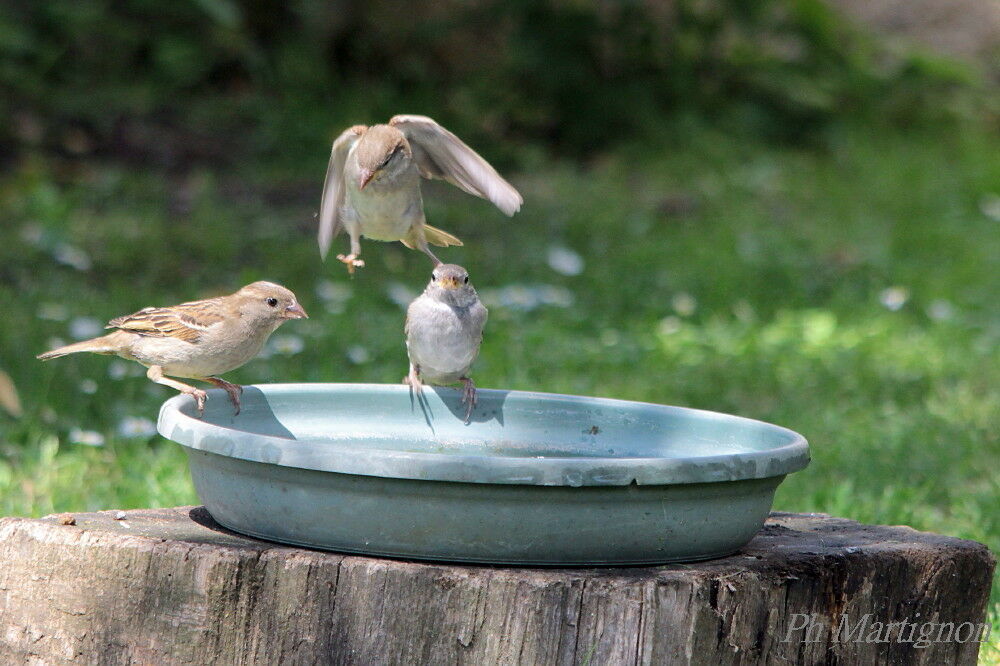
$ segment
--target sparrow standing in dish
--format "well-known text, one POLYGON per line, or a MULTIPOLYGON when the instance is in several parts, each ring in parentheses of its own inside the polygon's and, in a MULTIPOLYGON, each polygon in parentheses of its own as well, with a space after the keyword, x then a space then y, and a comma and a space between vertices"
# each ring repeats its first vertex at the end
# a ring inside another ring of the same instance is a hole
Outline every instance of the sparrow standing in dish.
POLYGON ((238 414, 242 387, 215 376, 240 367, 258 354, 270 335, 286 320, 306 318, 307 314, 291 291, 274 283, 259 280, 230 295, 167 307, 152 307, 111 320, 106 328, 119 329, 107 335, 69 345, 41 354, 37 358, 47 360, 79 352, 87 352, 119 356, 148 366, 147 378, 190 395, 196 400, 199 415, 203 413, 207 392, 169 377, 189 378, 211 383, 227 392, 238 414))
POLYGON ((397 115, 387 123, 369 127, 358 125, 345 130, 334 142, 326 176, 320 211, 318 240, 321 253, 325 258, 332 240, 344 228, 350 236, 350 254, 336 256, 351 272, 365 264, 360 259, 360 236, 382 241, 402 241, 408 248, 422 250, 437 264, 441 263, 429 248, 428 243, 443 247, 463 244, 455 236, 426 224, 420 188, 420 177, 444 179, 468 193, 488 199, 509 217, 518 211, 523 201, 518 191, 499 175, 492 166, 456 136, 427 116, 397 115))
POLYGON ((468 373, 478 355, 488 312, 470 283, 468 272, 459 265, 443 264, 434 268, 431 280, 424 292, 412 302, 408 308, 405 326, 406 342, 410 365, 409 375, 403 380, 419 392, 423 382, 438 385, 452 384, 460 381, 464 384, 462 402, 467 405, 466 418, 467 423, 477 402, 475 386, 468 373))

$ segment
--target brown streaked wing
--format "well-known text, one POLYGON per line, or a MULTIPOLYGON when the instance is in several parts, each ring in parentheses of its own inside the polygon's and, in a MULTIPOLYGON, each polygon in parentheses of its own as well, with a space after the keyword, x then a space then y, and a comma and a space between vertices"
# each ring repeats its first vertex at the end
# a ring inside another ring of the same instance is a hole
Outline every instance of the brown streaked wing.
POLYGON ((203 332, 224 319, 218 312, 219 306, 217 298, 208 300, 192 302, 165 308, 146 308, 130 315, 119 317, 110 321, 107 328, 115 328, 151 337, 171 337, 193 343, 197 342, 203 332))

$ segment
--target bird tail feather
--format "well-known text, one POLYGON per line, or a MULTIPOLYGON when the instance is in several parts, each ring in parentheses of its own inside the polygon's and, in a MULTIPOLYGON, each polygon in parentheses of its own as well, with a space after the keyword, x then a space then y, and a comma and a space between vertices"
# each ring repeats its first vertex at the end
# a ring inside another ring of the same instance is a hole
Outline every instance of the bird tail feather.
POLYGON ((116 354, 119 347, 115 339, 116 334, 112 333, 107 335, 92 339, 79 342, 61 347, 38 355, 37 358, 43 360, 48 360, 76 353, 87 352, 101 354, 116 354))
MULTIPOLYGON (((432 226, 425 224, 423 227, 425 240, 429 243, 439 247, 458 246, 462 246, 463 242, 455 236, 447 232, 432 226)), ((420 245, 416 242, 413 232, 401 241, 411 249, 420 249, 420 245)))

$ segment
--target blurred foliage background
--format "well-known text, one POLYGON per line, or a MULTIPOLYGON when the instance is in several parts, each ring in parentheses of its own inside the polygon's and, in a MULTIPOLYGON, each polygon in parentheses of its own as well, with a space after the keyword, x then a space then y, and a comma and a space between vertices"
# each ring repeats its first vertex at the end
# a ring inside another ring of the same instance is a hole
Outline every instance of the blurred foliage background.
POLYGON ((978 539, 1000 550, 1000 481, 998 477, 1000 394, 1000 136, 997 131, 1000 14, 972 0, 905 3, 802 0, 463 1, 363 2, 192 0, 168 3, 145 0, 48 1, 0 4, 0 303, 0 511, 22 515, 196 502, 181 451, 151 431, 158 405, 170 392, 143 379, 141 369, 107 357, 74 357, 43 365, 32 357, 57 342, 95 335, 115 315, 229 291, 260 277, 277 280, 297 291, 313 318, 283 327, 261 359, 232 374, 235 381, 398 381, 406 369, 401 310, 427 279, 427 261, 400 246, 367 242, 368 267, 353 279, 317 256, 314 221, 331 140, 348 124, 381 122, 396 113, 424 113, 441 121, 498 166, 526 196, 524 210, 512 219, 446 185, 425 185, 428 219, 467 241, 445 258, 468 266, 492 313, 476 378, 484 386, 582 393, 688 405, 775 421, 807 435, 815 462, 780 488, 777 509, 828 512, 873 522, 898 523, 978 539), (912 39, 880 28, 914 24, 912 39))
POLYGON ((890 47, 845 21, 821 0, 774 0, 752 3, 724 0, 624 1, 620 2, 415 0, 402 12, 395 3, 303 0, 285 3, 196 0, 168 4, 149 0, 96 0, 88 3, 54 1, 9 5, 0 17, 1 109, 14 121, 0 128, 6 152, 25 144, 67 153, 123 156, 180 169, 194 159, 230 164, 251 157, 279 165, 314 152, 318 136, 358 119, 387 118, 402 108, 432 109, 436 118, 504 164, 524 162, 537 152, 578 158, 687 131, 685 120, 774 140, 814 143, 831 123, 850 118, 899 126, 953 115, 960 107, 953 95, 978 83, 968 66, 925 52, 890 47))

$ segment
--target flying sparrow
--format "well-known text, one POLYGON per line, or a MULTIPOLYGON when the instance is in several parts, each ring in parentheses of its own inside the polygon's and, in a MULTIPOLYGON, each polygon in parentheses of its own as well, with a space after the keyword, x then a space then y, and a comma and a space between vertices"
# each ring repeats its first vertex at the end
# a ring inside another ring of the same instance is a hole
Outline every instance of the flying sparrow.
POLYGON ((80 352, 114 355, 141 363, 148 368, 147 378, 190 395, 195 399, 199 414, 203 413, 207 392, 169 377, 191 378, 211 383, 226 391, 239 415, 242 387, 215 376, 240 367, 259 353, 269 336, 286 320, 306 318, 307 314, 291 291, 274 283, 259 280, 230 295, 185 303, 170 307, 152 307, 111 320, 106 328, 119 329, 107 335, 58 348, 36 357, 45 360, 80 352))
POLYGON ((480 156, 456 136, 427 116, 397 115, 386 124, 370 126, 356 125, 344 131, 334 142, 326 176, 320 211, 318 240, 321 254, 325 258, 332 240, 344 228, 350 236, 350 255, 336 255, 351 272, 365 264, 360 258, 360 236, 382 241, 400 241, 412 249, 418 249, 429 255, 436 265, 441 263, 428 247, 428 243, 443 247, 463 244, 455 236, 426 224, 420 188, 420 177, 444 179, 466 192, 489 200, 509 217, 518 211, 523 201, 521 195, 480 156))
POLYGON ((444 264, 434 267, 431 280, 423 293, 412 302, 408 308, 405 326, 406 343, 410 364, 409 375, 403 380, 419 393, 423 382, 439 385, 463 382, 463 401, 467 406, 465 419, 467 423, 477 402, 475 386, 468 373, 478 355, 488 312, 470 283, 468 272, 459 265, 444 264))

